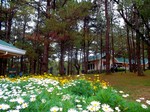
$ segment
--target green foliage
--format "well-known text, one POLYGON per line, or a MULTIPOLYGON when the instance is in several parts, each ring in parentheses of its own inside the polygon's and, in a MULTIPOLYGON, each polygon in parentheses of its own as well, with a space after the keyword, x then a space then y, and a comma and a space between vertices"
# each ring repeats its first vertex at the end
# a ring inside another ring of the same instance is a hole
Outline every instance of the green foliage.
POLYGON ((16 46, 23 49, 27 51, 26 54, 26 56, 30 59, 28 60, 32 59, 30 60, 34 59, 37 59, 38 54, 36 52, 33 48, 32 44, 27 42, 19 42, 19 40, 16 44, 16 46))
POLYGON ((143 0, 145 1, 141 0, 137 0, 141 2, 137 5, 139 5, 139 10, 141 15, 144 17, 145 21, 149 21, 150 19, 150 11, 149 13, 150 7, 150 1, 148 0, 143 0))
POLYGON ((89 97, 93 95, 94 93, 93 87, 92 86, 90 82, 83 80, 79 80, 77 81, 73 81, 73 85, 67 88, 71 93, 77 95, 78 96, 89 97))
MULTIPOLYGON (((5 97, 1 97, 0 104, 6 104, 10 105, 10 110, 15 109, 17 105, 19 105, 20 98, 23 100, 23 103, 28 103, 28 106, 23 109, 20 109, 21 112, 25 112, 29 111, 33 112, 37 111, 38 112, 47 112, 52 108, 58 106, 56 107, 62 108, 62 112, 66 112, 70 109, 73 108, 80 112, 78 105, 79 107, 80 105, 83 110, 87 110, 89 105, 91 105, 91 102, 99 102, 100 104, 101 105, 106 104, 110 106, 115 111, 115 107, 119 107, 120 110, 124 112, 149 112, 150 108, 144 109, 142 108, 140 103, 132 102, 130 102, 126 100, 121 96, 120 96, 118 92, 110 87, 103 89, 102 85, 101 85, 97 83, 92 83, 85 80, 76 80, 61 86, 57 82, 57 81, 50 79, 40 79, 32 78, 27 80, 20 80, 19 78, 18 82, 11 82, 7 80, 0 80, 0 87, 2 91, 1 96, 5 95, 3 96, 5 97), (17 97, 15 96, 10 96, 17 93, 17 97), (35 98, 34 102, 33 100, 32 102, 31 98, 35 98), (96 90, 96 92, 94 88, 98 88, 96 90), (11 101, 13 98, 14 102, 11 101), (18 98, 19 98, 18 100, 14 100, 18 98), (13 91, 13 93, 10 92, 13 91), (12 94, 7 94, 10 93, 12 94)), ((100 111, 104 112, 101 107, 99 111, 100 111)))
POLYGON ((112 107, 116 107, 114 106, 118 105, 118 107, 123 100, 123 98, 117 94, 116 95, 116 91, 115 91, 111 88, 107 88, 109 89, 101 89, 96 93, 95 98, 99 101, 101 101, 101 103, 106 103, 110 105, 112 107))
POLYGON ((68 37, 74 36, 71 34, 75 31, 74 28, 77 24, 78 21, 82 19, 89 14, 88 10, 90 9, 91 5, 91 3, 89 2, 83 2, 79 3, 74 1, 69 1, 64 5, 66 6, 60 7, 56 10, 53 10, 50 18, 48 18, 45 22, 45 26, 46 27, 42 28, 43 32, 45 32, 45 33, 49 31, 49 32, 53 32, 57 33, 57 36, 61 38, 63 36, 70 36, 68 37))

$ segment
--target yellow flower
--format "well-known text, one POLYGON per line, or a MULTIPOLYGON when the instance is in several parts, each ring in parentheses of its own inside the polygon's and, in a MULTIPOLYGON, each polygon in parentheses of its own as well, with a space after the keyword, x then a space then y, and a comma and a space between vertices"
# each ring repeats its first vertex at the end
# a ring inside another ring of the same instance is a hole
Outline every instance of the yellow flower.
POLYGON ((101 86, 102 84, 103 89, 107 89, 108 85, 108 83, 104 81, 102 81, 101 86))
POLYGON ((96 90, 97 88, 97 86, 93 86, 93 89, 96 90))
POLYGON ((0 105, 0 109, 2 109, 2 105, 0 105))

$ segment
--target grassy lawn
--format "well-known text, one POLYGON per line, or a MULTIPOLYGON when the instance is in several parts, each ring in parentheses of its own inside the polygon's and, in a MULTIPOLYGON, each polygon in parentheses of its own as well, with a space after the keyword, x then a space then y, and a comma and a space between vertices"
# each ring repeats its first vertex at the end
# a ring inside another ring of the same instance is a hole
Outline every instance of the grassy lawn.
MULTIPOLYGON (((117 73, 113 73, 109 75, 103 74, 98 74, 94 75, 92 74, 84 75, 83 78, 85 78, 89 80, 96 81, 104 81, 109 82, 107 83, 115 89, 120 91, 121 90, 130 95, 128 98, 128 99, 136 101, 135 100, 142 97, 144 97, 146 99, 150 99, 150 70, 148 70, 145 72, 145 76, 137 76, 137 74, 128 72, 127 73, 121 72, 117 73)), ((82 78, 82 76, 67 76, 64 78, 70 79, 68 80, 72 80, 78 78, 82 78)))
POLYGON ((142 77, 135 75, 137 74, 126 72, 128 73, 114 73, 110 75, 103 75, 105 74, 100 75, 100 79, 105 81, 110 83, 108 84, 110 85, 114 88, 118 90, 122 90, 126 93, 130 94, 129 100, 130 99, 136 100, 135 99, 143 97, 147 99, 150 99, 150 71, 146 71, 145 74, 145 76, 140 76, 142 77))

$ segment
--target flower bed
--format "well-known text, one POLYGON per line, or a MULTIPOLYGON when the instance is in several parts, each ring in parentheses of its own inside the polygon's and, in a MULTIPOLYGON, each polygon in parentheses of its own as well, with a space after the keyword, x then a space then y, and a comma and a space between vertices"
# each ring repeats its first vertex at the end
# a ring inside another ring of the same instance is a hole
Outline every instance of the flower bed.
POLYGON ((150 101, 141 98, 136 100, 138 101, 136 102, 131 102, 127 101, 124 97, 128 97, 130 95, 124 93, 123 91, 117 91, 110 87, 104 82, 103 83, 97 82, 91 82, 84 79, 73 80, 69 81, 65 79, 52 77, 44 78, 40 76, 39 77, 35 76, 37 77, 27 78, 14 79, 10 80, 11 79, 5 78, 0 80, 0 111, 15 112, 150 112, 150 101))

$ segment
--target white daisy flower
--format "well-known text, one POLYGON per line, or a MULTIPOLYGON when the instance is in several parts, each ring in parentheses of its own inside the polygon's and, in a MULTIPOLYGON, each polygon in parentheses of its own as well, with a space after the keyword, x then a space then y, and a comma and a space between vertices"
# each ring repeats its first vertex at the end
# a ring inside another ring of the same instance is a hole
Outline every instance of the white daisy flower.
POLYGON ((146 99, 142 97, 138 99, 143 100, 146 99))
POLYGON ((8 110, 10 107, 8 104, 0 104, 0 110, 8 110))
POLYGON ((23 109, 28 107, 28 103, 23 103, 21 106, 23 109))
POLYGON ((9 112, 19 112, 19 110, 8 110, 10 111, 6 111, 9 112))
POLYGON ((104 86, 101 88, 106 89, 107 89, 107 86, 104 86))
POLYGON ((42 104, 43 103, 46 103, 46 100, 45 99, 41 99, 42 104))
POLYGON ((137 99, 136 102, 141 102, 141 100, 139 99, 137 99))
POLYGON ((23 108, 19 105, 17 106, 16 107, 17 110, 19 110, 23 108))
POLYGON ((93 101, 92 100, 91 105, 95 107, 100 107, 100 105, 101 103, 97 101, 93 101))
POLYGON ((79 104, 75 106, 78 108, 81 108, 83 106, 79 104))
POLYGON ((78 108, 78 110, 82 111, 84 109, 82 108, 78 108))
POLYGON ((46 91, 51 92, 55 89, 52 87, 50 88, 46 91))
POLYGON ((146 100, 146 102, 149 106, 150 104, 150 100, 146 100))
POLYGON ((11 99, 8 101, 12 102, 16 102, 16 99, 11 99))
POLYGON ((60 112, 62 112, 63 108, 59 108, 60 112))
POLYGON ((82 112, 89 112, 87 110, 83 110, 82 112))
POLYGON ((77 99, 76 100, 75 98, 75 102, 78 103, 81 101, 77 99))
POLYGON ((71 96, 68 94, 62 96, 62 101, 69 100, 70 100, 71 96))
POLYGON ((121 96, 125 98, 129 96, 129 94, 123 94, 123 95, 121 96))
POLYGON ((59 107, 55 106, 51 108, 50 111, 51 112, 58 112, 59 111, 59 107))
POLYGON ((118 108, 120 107, 115 107, 115 109, 117 112, 121 112, 122 111, 118 108))
POLYGON ((22 98, 17 98, 16 100, 19 104, 23 104, 24 103, 24 99, 22 98))
POLYGON ((79 112, 77 110, 73 109, 69 109, 68 112, 79 112))
POLYGON ((95 110, 95 109, 92 105, 88 105, 87 108, 90 112, 94 112, 95 110))
POLYGON ((123 91, 119 91, 119 93, 125 93, 123 91))
POLYGON ((30 102, 33 102, 37 99, 35 97, 31 97, 30 100, 30 102))
POLYGON ((114 110, 107 104, 102 104, 102 110, 105 112, 114 112, 114 110))
POLYGON ((142 108, 147 109, 148 108, 147 105, 143 104, 141 104, 142 108))

